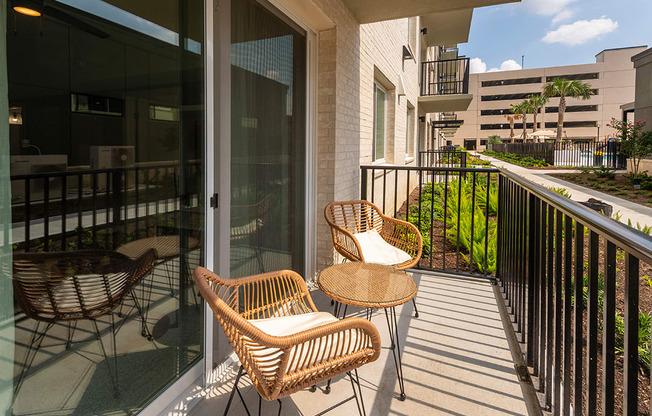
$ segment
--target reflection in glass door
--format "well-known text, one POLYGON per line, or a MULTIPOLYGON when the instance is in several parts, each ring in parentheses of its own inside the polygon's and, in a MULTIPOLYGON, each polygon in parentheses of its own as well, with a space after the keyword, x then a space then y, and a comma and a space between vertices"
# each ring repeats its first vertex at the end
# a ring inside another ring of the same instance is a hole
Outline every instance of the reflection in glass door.
POLYGON ((251 0, 233 0, 231 26, 231 75, 232 79, 231 120, 232 175, 231 180, 231 276, 236 277, 282 269, 292 269, 305 276, 305 234, 306 64, 306 32, 266 2, 251 0))
MULTIPOLYGON (((13 370, 0 375, 10 386, 0 393, 13 414, 134 414, 201 358, 203 345, 201 301, 192 290, 190 270, 202 262, 204 105, 204 5, 202 0, 139 1, 103 0, 26 1, 19 4, 31 10, 13 10, 19 1, 1 2, 6 24, 6 51, 0 41, 0 54, 7 57, 7 65, 0 65, 0 83, 8 75, 8 109, 0 120, 8 125, 8 141, 0 144, 0 173, 11 170, 10 208, 2 191, 9 178, 0 178, 0 220, 11 218, 13 261, 0 263, 3 280, 13 286, 13 297, 0 299, 0 350, 13 350, 13 370)), ((0 140, 6 140, 6 124, 0 131, 0 140)))

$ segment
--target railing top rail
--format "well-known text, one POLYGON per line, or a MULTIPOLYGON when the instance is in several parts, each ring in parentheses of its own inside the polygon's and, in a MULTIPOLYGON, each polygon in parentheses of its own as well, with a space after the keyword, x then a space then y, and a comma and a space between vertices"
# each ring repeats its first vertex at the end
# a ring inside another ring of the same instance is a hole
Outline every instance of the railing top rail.
POLYGON ((646 234, 603 215, 544 187, 518 175, 499 168, 500 173, 523 187, 560 211, 592 230, 605 237, 617 246, 634 255, 643 261, 652 264, 652 237, 646 234))
POLYGON ((359 167, 363 170, 401 170, 424 171, 428 172, 432 171, 451 172, 467 172, 500 173, 502 170, 495 168, 471 168, 449 167, 421 167, 413 166, 391 165, 362 165, 359 167))
POLYGON ((469 57, 461 57, 457 58, 441 59, 429 61, 422 61, 422 64, 426 64, 435 63, 445 62, 460 61, 469 60, 469 57))
POLYGON ((157 169, 177 167, 180 165, 178 164, 164 164, 156 165, 134 166, 115 168, 88 169, 82 170, 45 172, 11 175, 10 180, 18 180, 31 179, 48 178, 66 176, 74 176, 105 173, 118 172, 137 170, 157 169))

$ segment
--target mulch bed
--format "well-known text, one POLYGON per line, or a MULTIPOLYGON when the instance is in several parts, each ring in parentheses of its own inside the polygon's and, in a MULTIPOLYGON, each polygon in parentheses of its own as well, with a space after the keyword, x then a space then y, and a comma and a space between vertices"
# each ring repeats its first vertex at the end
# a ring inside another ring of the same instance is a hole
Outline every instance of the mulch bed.
POLYGON ((628 180, 621 174, 617 174, 614 179, 599 178, 593 174, 581 173, 561 173, 557 174, 551 174, 550 176, 557 178, 591 189, 605 193, 648 207, 652 207, 652 191, 648 190, 635 190, 628 180))

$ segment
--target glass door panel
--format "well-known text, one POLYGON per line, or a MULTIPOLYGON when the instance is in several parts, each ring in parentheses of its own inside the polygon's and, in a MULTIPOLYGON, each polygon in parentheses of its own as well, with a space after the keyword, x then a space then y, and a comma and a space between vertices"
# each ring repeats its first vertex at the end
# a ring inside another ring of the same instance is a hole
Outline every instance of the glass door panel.
POLYGON ((232 4, 231 57, 232 96, 231 101, 231 146, 232 150, 231 195, 231 276, 236 277, 283 269, 292 269, 304 275, 305 218, 306 74, 306 33, 269 4, 252 0, 234 0, 232 4))
POLYGON ((134 414, 202 357, 203 335, 202 301, 194 292, 190 270, 203 262, 204 41, 204 5, 202 0, 180 1, 64 0, 21 2, 34 8, 36 16, 19 13, 4 1, 7 65, 0 65, 0 71, 8 76, 8 110, 0 107, 9 116, 8 135, 0 134, 0 173, 7 167, 11 175, 10 207, 4 202, 0 180, 0 219, 11 218, 13 258, 8 267, 1 263, 2 272, 13 277, 13 298, 0 300, 0 317, 11 316, 0 329, 4 343, 10 327, 15 327, 13 385, 9 394, 13 414, 134 414))

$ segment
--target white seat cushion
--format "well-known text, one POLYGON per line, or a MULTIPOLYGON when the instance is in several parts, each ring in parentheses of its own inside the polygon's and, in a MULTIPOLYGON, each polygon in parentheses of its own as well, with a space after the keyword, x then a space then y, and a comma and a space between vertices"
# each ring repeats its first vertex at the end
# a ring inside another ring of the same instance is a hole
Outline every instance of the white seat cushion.
MULTIPOLYGON (((355 345, 356 334, 353 330, 350 336, 348 335, 317 340, 313 348, 308 348, 304 346, 297 346, 290 352, 289 363, 287 373, 289 373, 324 362, 337 357, 348 345, 355 345), (336 347, 332 345, 334 341, 338 343, 336 347)), ((249 320, 249 322, 265 333, 274 336, 285 336, 294 334, 338 321, 338 319, 328 312, 312 312, 298 315, 249 320)), ((262 373, 270 380, 274 378, 280 359, 280 350, 276 348, 263 348, 251 350, 251 354, 262 359, 265 363, 261 369, 262 373)), ((322 369, 317 371, 321 373, 322 369)))
POLYGON ((248 321, 267 334, 274 336, 285 336, 294 334, 334 322, 336 322, 338 319, 328 312, 314 312, 297 315, 260 319, 255 319, 248 321))
POLYGON ((360 246, 365 263, 375 263, 387 265, 396 265, 411 260, 412 256, 402 250, 387 243, 375 229, 373 229, 366 232, 353 234, 360 246))

